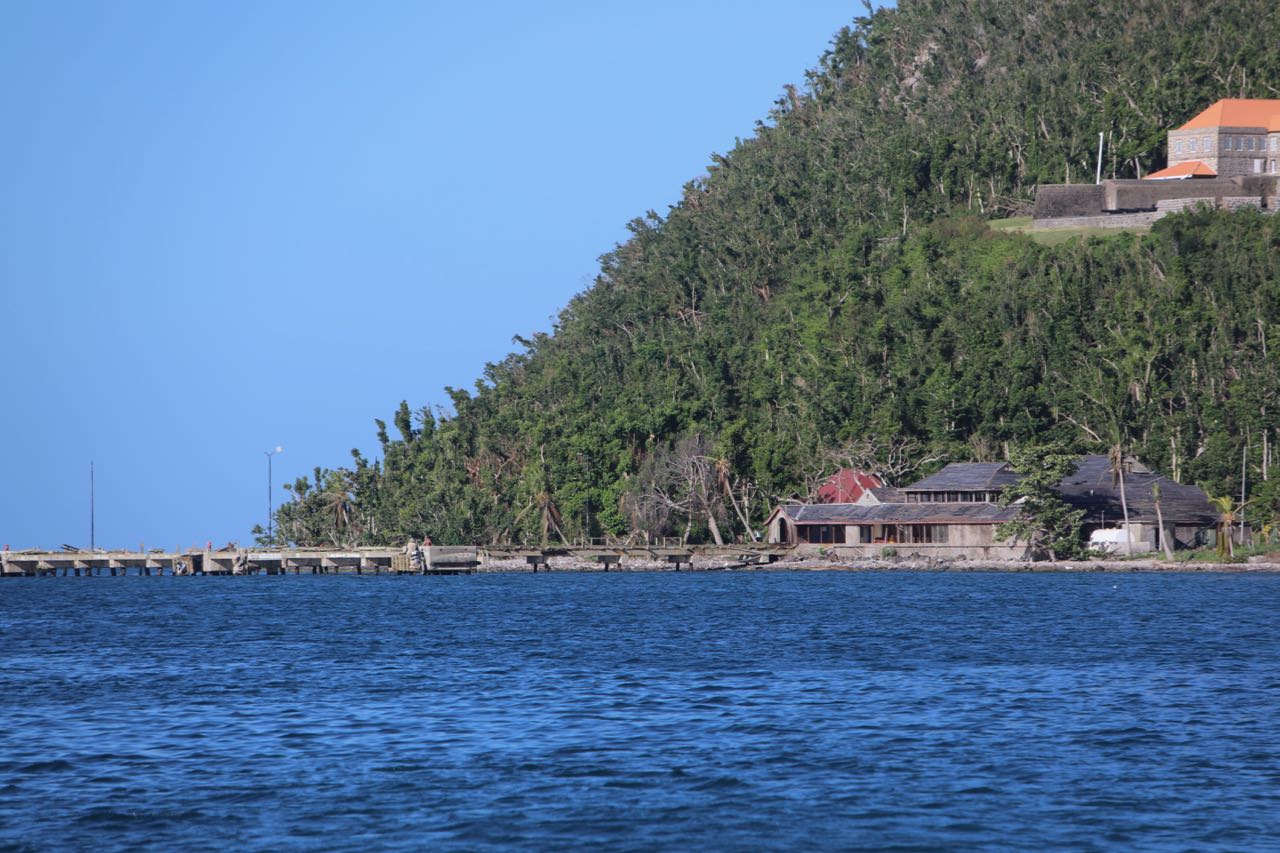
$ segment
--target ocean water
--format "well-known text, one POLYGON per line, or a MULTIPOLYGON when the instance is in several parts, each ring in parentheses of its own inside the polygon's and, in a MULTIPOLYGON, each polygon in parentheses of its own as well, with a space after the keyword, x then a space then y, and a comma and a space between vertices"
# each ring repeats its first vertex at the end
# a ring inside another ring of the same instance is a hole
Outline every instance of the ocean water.
POLYGON ((468 577, 45 578, 0 581, 0 849, 204 849, 539 849, 641 850, 882 849, 1280 850, 1280 575, 1135 575, 756 572, 475 575, 468 577))

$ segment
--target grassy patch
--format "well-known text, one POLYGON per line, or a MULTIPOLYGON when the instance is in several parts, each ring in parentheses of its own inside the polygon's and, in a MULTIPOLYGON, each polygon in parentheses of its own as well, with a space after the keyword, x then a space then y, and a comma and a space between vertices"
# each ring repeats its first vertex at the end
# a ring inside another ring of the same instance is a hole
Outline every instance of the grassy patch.
POLYGON ((1037 230, 1032 227, 1032 218, 1028 216, 989 221, 989 227, 994 230, 1007 233, 1012 232, 1024 234, 1041 245, 1057 245, 1078 237, 1094 237, 1105 238, 1124 233, 1144 234, 1152 230, 1150 225, 1112 228, 1090 227, 1037 230))
POLYGON ((1033 220, 1031 216, 1021 216, 998 220, 993 220, 988 223, 991 228, 995 230, 1008 231, 1018 231, 1030 228, 1033 220))

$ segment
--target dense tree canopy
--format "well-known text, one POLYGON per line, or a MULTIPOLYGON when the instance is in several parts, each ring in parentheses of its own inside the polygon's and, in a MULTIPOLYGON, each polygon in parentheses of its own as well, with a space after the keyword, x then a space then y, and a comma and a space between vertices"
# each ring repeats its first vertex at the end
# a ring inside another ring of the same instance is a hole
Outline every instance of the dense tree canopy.
POLYGON ((921 460, 1004 459, 1017 444, 1059 441, 1101 453, 1117 444, 1182 482, 1199 482, 1214 493, 1240 494, 1242 472, 1259 522, 1280 516, 1280 490, 1270 476, 1280 365, 1274 350, 1280 331, 1280 220, 1255 213, 1186 213, 1161 221, 1149 235, 1073 241, 1052 247, 988 229, 985 219, 1025 210, 1038 184, 1091 179, 1098 131, 1109 135, 1107 174, 1128 178, 1164 165, 1165 132, 1220 97, 1275 97, 1280 80, 1280 20, 1269 0, 1101 3, 1060 0, 906 0, 840 31, 802 90, 788 86, 768 120, 686 186, 680 205, 632 221, 629 239, 604 257, 596 283, 563 309, 553 333, 515 339, 521 350, 486 368, 473 390, 449 389, 450 412, 400 406, 391 431, 377 421, 382 457, 300 480, 276 518, 280 542, 388 543, 427 533, 440 542, 523 541, 637 533, 749 538, 774 500, 807 495, 841 445, 909 441, 921 460))

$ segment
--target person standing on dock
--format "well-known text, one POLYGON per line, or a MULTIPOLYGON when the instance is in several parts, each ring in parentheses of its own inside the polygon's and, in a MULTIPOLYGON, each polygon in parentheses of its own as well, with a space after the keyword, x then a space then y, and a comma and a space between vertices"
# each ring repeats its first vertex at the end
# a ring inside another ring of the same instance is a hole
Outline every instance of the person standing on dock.
POLYGON ((410 537, 405 547, 405 552, 409 556, 411 568, 416 572, 422 572, 424 564, 423 554, 416 541, 413 537, 410 537))

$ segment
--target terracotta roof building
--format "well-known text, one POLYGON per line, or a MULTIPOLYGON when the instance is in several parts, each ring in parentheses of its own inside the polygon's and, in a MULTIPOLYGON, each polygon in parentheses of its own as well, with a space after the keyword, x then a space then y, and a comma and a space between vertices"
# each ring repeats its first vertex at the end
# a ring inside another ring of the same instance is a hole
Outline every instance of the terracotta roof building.
POLYGON ((1188 177, 1226 177, 1256 175, 1280 175, 1280 99, 1224 99, 1218 101, 1178 128, 1168 133, 1168 168, 1151 174, 1147 179, 1164 179, 1188 177))
POLYGON ((1280 99, 1222 99, 1212 105, 1181 126, 1168 132, 1167 167, 1137 179, 1105 179, 1095 184, 1042 185, 1037 190, 1033 215, 1034 229, 1097 227, 1144 227, 1169 214, 1192 208, 1235 210, 1248 207, 1271 215, 1280 210, 1280 99))

